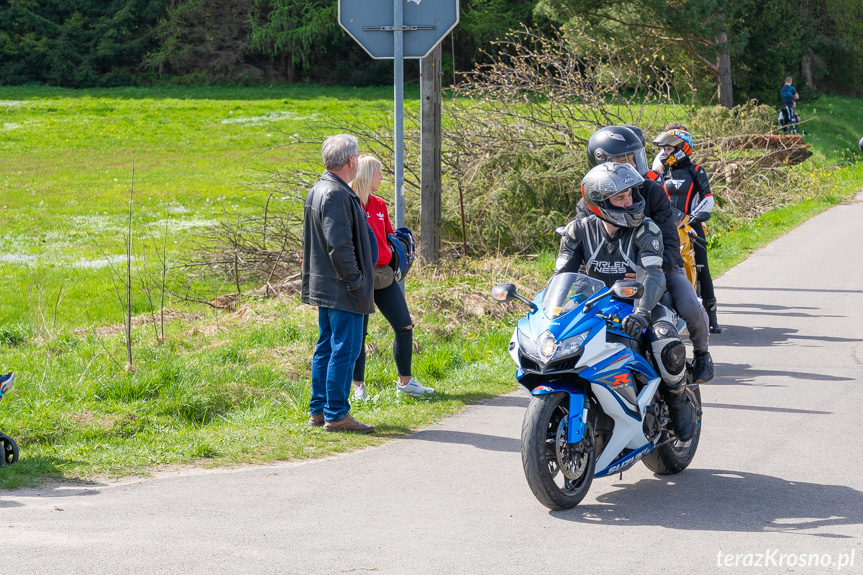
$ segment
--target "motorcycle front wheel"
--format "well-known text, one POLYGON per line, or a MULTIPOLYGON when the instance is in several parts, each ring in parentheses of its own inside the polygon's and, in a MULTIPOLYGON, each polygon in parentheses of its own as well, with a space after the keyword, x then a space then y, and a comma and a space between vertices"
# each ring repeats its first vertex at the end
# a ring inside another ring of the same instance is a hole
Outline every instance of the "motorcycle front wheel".
POLYGON ((526 411, 522 431, 522 461, 527 481, 536 498, 544 505, 553 510, 569 509, 580 503, 587 493, 592 482, 595 466, 595 454, 592 428, 588 424, 583 441, 572 445, 566 442, 569 419, 569 394, 565 392, 556 392, 533 397, 526 411))

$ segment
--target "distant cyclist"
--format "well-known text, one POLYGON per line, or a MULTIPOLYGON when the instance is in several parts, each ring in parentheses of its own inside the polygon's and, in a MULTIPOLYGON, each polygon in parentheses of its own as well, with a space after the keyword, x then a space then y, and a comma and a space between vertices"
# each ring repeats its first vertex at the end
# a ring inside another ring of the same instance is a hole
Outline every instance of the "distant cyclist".
POLYGON ((780 117, 780 122, 783 128, 783 131, 787 131, 789 125, 792 129, 792 133, 797 133, 796 126, 800 119, 796 112, 796 106, 799 95, 792 83, 792 79, 790 76, 785 78, 785 82, 780 91, 781 102, 780 117))
POLYGON ((798 92, 792 84, 792 79, 790 76, 785 78, 784 84, 780 90, 780 95, 783 106, 789 106, 793 109, 796 108, 796 102, 799 98, 798 92))

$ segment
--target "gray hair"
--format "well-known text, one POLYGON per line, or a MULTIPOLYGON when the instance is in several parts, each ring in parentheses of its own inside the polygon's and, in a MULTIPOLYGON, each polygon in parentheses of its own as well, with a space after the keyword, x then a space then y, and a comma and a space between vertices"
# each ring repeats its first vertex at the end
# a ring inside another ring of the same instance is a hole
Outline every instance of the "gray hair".
POLYGON ((348 134, 339 134, 327 138, 322 145, 321 151, 324 165, 326 170, 338 170, 347 164, 350 157, 358 155, 358 142, 356 137, 348 134))

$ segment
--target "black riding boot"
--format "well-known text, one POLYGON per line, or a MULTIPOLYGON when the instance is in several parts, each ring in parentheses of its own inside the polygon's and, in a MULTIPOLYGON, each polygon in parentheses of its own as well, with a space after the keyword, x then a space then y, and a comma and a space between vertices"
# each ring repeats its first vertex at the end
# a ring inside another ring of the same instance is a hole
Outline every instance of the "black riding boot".
POLYGON ((695 383, 706 383, 713 379, 714 375, 714 367, 711 356, 709 352, 696 350, 694 353, 693 372, 693 378, 695 383))
POLYGON ((685 386, 681 385, 678 389, 673 390, 669 389, 667 395, 667 401, 673 430, 680 441, 687 441, 693 437, 697 431, 697 414, 695 409, 691 402, 686 398, 685 390, 685 386))
POLYGON ((704 300, 703 305, 707 313, 709 321, 709 329, 710 333, 721 333, 722 329, 718 324, 716 312, 717 310, 717 303, 715 298, 704 300))

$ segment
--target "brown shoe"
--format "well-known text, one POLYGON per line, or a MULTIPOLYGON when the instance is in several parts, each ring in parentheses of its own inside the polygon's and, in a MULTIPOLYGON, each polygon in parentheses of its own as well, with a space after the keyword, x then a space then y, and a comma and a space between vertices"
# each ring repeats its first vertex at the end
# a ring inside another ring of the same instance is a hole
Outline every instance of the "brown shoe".
POLYGON ((349 413, 345 418, 334 422, 326 422, 324 425, 325 430, 331 432, 350 432, 363 433, 365 434, 374 432, 375 428, 371 425, 364 424, 355 420, 349 413))
POLYGON ((314 415, 310 415, 308 422, 310 426, 316 427, 320 427, 325 424, 324 415, 322 414, 316 414, 314 415))

